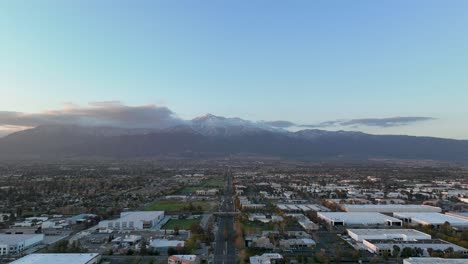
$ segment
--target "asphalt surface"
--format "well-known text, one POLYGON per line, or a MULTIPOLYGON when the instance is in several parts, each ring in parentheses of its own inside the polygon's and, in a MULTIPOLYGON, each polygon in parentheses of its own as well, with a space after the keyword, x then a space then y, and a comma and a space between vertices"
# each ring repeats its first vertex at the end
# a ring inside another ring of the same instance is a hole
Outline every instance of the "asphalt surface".
MULTIPOLYGON (((215 236, 214 264, 236 264, 236 252, 234 242, 234 216, 230 215, 218 215, 218 228, 217 233, 215 236)), ((223 202, 220 207, 220 212, 233 212, 235 211, 234 207, 233 194, 232 176, 230 172, 227 172, 225 178, 226 176, 226 182, 223 202)))

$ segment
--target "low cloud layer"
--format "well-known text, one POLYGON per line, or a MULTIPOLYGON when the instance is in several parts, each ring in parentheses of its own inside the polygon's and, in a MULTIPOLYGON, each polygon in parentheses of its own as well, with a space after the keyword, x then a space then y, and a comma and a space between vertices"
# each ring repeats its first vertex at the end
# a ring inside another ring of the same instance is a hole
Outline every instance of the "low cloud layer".
POLYGON ((297 124, 287 121, 280 121, 282 120, 265 122, 265 124, 275 127, 288 128, 292 127, 311 128, 320 128, 343 127, 359 127, 366 126, 387 128, 388 127, 394 127, 403 126, 425 121, 436 120, 432 117, 391 117, 389 118, 368 118, 362 119, 340 120, 325 121, 317 124, 297 124))
MULTIPOLYGON (((104 101, 102 102, 92 102, 85 106, 81 106, 71 103, 65 103, 63 108, 56 110, 45 111, 40 113, 30 113, 6 111, 0 111, 0 137, 13 132, 42 125, 65 125, 102 126, 126 128, 146 128, 161 129, 189 122, 181 119, 171 110, 168 107, 152 105, 130 106, 125 105, 119 101, 104 101)), ((315 124, 298 124, 288 121, 283 120, 269 121, 260 121, 261 124, 276 128, 288 129, 289 128, 308 128, 361 127, 379 127, 383 128, 403 126, 425 121, 433 120, 436 118, 428 117, 416 117, 411 117, 369 118, 362 119, 340 120, 325 121, 315 124)))
POLYGON ((89 103, 86 107, 82 107, 69 103, 62 109, 47 111, 39 113, 29 113, 0 111, 0 127, 35 127, 41 125, 63 125, 71 124, 91 126, 111 126, 127 128, 165 128, 183 122, 168 108, 154 105, 132 106, 127 106, 118 101, 108 101, 104 102, 95 102, 89 103))

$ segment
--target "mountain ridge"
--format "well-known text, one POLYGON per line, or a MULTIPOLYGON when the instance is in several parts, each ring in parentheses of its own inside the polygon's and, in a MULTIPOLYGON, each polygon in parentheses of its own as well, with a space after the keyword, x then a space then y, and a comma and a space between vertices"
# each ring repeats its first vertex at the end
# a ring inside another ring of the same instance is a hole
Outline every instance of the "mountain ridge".
POLYGON ((151 156, 192 156, 260 155, 307 159, 367 159, 380 158, 415 159, 468 162, 468 140, 461 140, 400 135, 375 135, 352 131, 328 131, 316 129, 308 129, 292 132, 284 130, 264 129, 253 122, 235 120, 234 124, 220 125, 219 120, 233 121, 229 119, 218 119, 211 125, 195 125, 189 123, 159 130, 138 128, 86 127, 77 125, 41 126, 11 134, 0 139, 0 158, 27 157, 86 157, 91 156, 127 158, 151 156))

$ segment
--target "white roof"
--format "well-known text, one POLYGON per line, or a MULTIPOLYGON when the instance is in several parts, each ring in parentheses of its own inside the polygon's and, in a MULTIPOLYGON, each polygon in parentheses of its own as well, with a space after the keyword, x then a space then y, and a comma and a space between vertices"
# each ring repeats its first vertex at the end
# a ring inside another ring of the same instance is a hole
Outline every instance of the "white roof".
POLYGON ((412 257, 404 260, 404 264, 466 264, 468 263, 468 259, 446 259, 442 258, 426 257, 412 257))
POLYGON ((448 215, 439 213, 412 213, 400 212, 396 212, 393 216, 405 218, 411 218, 413 222, 414 221, 423 222, 429 224, 442 224, 446 222, 448 222, 452 225, 459 225, 468 226, 468 220, 463 219, 458 217, 448 215))
POLYGON ((176 257, 182 260, 194 261, 197 257, 197 255, 173 255, 169 257, 176 257))
POLYGON ((100 254, 94 253, 63 253, 61 254, 31 254, 17 260, 10 264, 64 264, 62 263, 71 264, 85 264, 96 257, 100 254))
POLYGON ((355 223, 361 223, 365 224, 370 222, 375 223, 379 222, 384 223, 387 221, 402 221, 400 220, 380 213, 372 212, 319 212, 318 215, 323 216, 334 221, 341 221, 355 223))
POLYGON ((133 212, 122 212, 119 221, 150 221, 155 219, 164 214, 164 211, 135 211, 133 212))
POLYGON ((421 211, 430 212, 441 212, 441 208, 432 206, 424 205, 406 204, 344 204, 340 206, 342 206, 348 210, 348 211, 359 210, 369 209, 370 210, 390 212, 395 212, 399 210, 404 211, 409 211, 413 210, 416 212, 423 212, 421 211))
POLYGON ((425 235, 430 237, 431 236, 427 234, 414 229, 347 229, 348 232, 351 232, 357 235, 363 236, 368 235, 380 235, 393 234, 414 235, 425 235))
POLYGON ((0 234, 0 244, 3 245, 7 244, 5 245, 17 244, 26 240, 37 237, 42 237, 45 235, 41 234, 0 234))
POLYGON ((151 241, 150 245, 153 247, 157 248, 174 247, 180 246, 184 246, 185 242, 184 241, 172 240, 161 239, 158 239, 151 241))

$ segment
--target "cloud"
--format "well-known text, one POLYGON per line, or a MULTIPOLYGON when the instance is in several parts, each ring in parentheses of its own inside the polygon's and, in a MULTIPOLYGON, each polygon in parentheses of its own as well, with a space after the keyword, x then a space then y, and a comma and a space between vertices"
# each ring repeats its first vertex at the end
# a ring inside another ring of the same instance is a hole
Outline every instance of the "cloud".
POLYGON ((365 118, 361 119, 341 120, 334 120, 326 121, 315 124, 298 124, 288 121, 266 121, 262 123, 275 127, 288 128, 292 127, 307 128, 319 128, 342 127, 352 127, 354 128, 364 126, 380 127, 384 128, 389 127, 395 127, 409 125, 414 123, 433 120, 437 118, 429 117, 392 117, 388 118, 365 118))
POLYGON ((111 126, 129 128, 164 128, 184 122, 173 113, 168 107, 152 105, 134 106, 127 106, 118 101, 106 101, 104 102, 92 102, 84 107, 79 106, 72 103, 66 103, 64 108, 56 110, 51 110, 39 113, 26 113, 20 112, 0 111, 0 130, 7 130, 1 128, 28 127, 35 127, 41 125, 62 125, 73 124, 89 126, 111 126))
POLYGON ((374 118, 358 119, 354 119, 340 123, 340 125, 345 126, 364 126, 385 127, 390 127, 403 126, 419 122, 434 120, 436 119, 432 117, 391 117, 389 118, 374 118))
POLYGON ((276 120, 278 121, 263 121, 262 123, 273 127, 282 128, 286 128, 296 126, 296 124, 292 122, 288 121, 280 120, 276 120))

